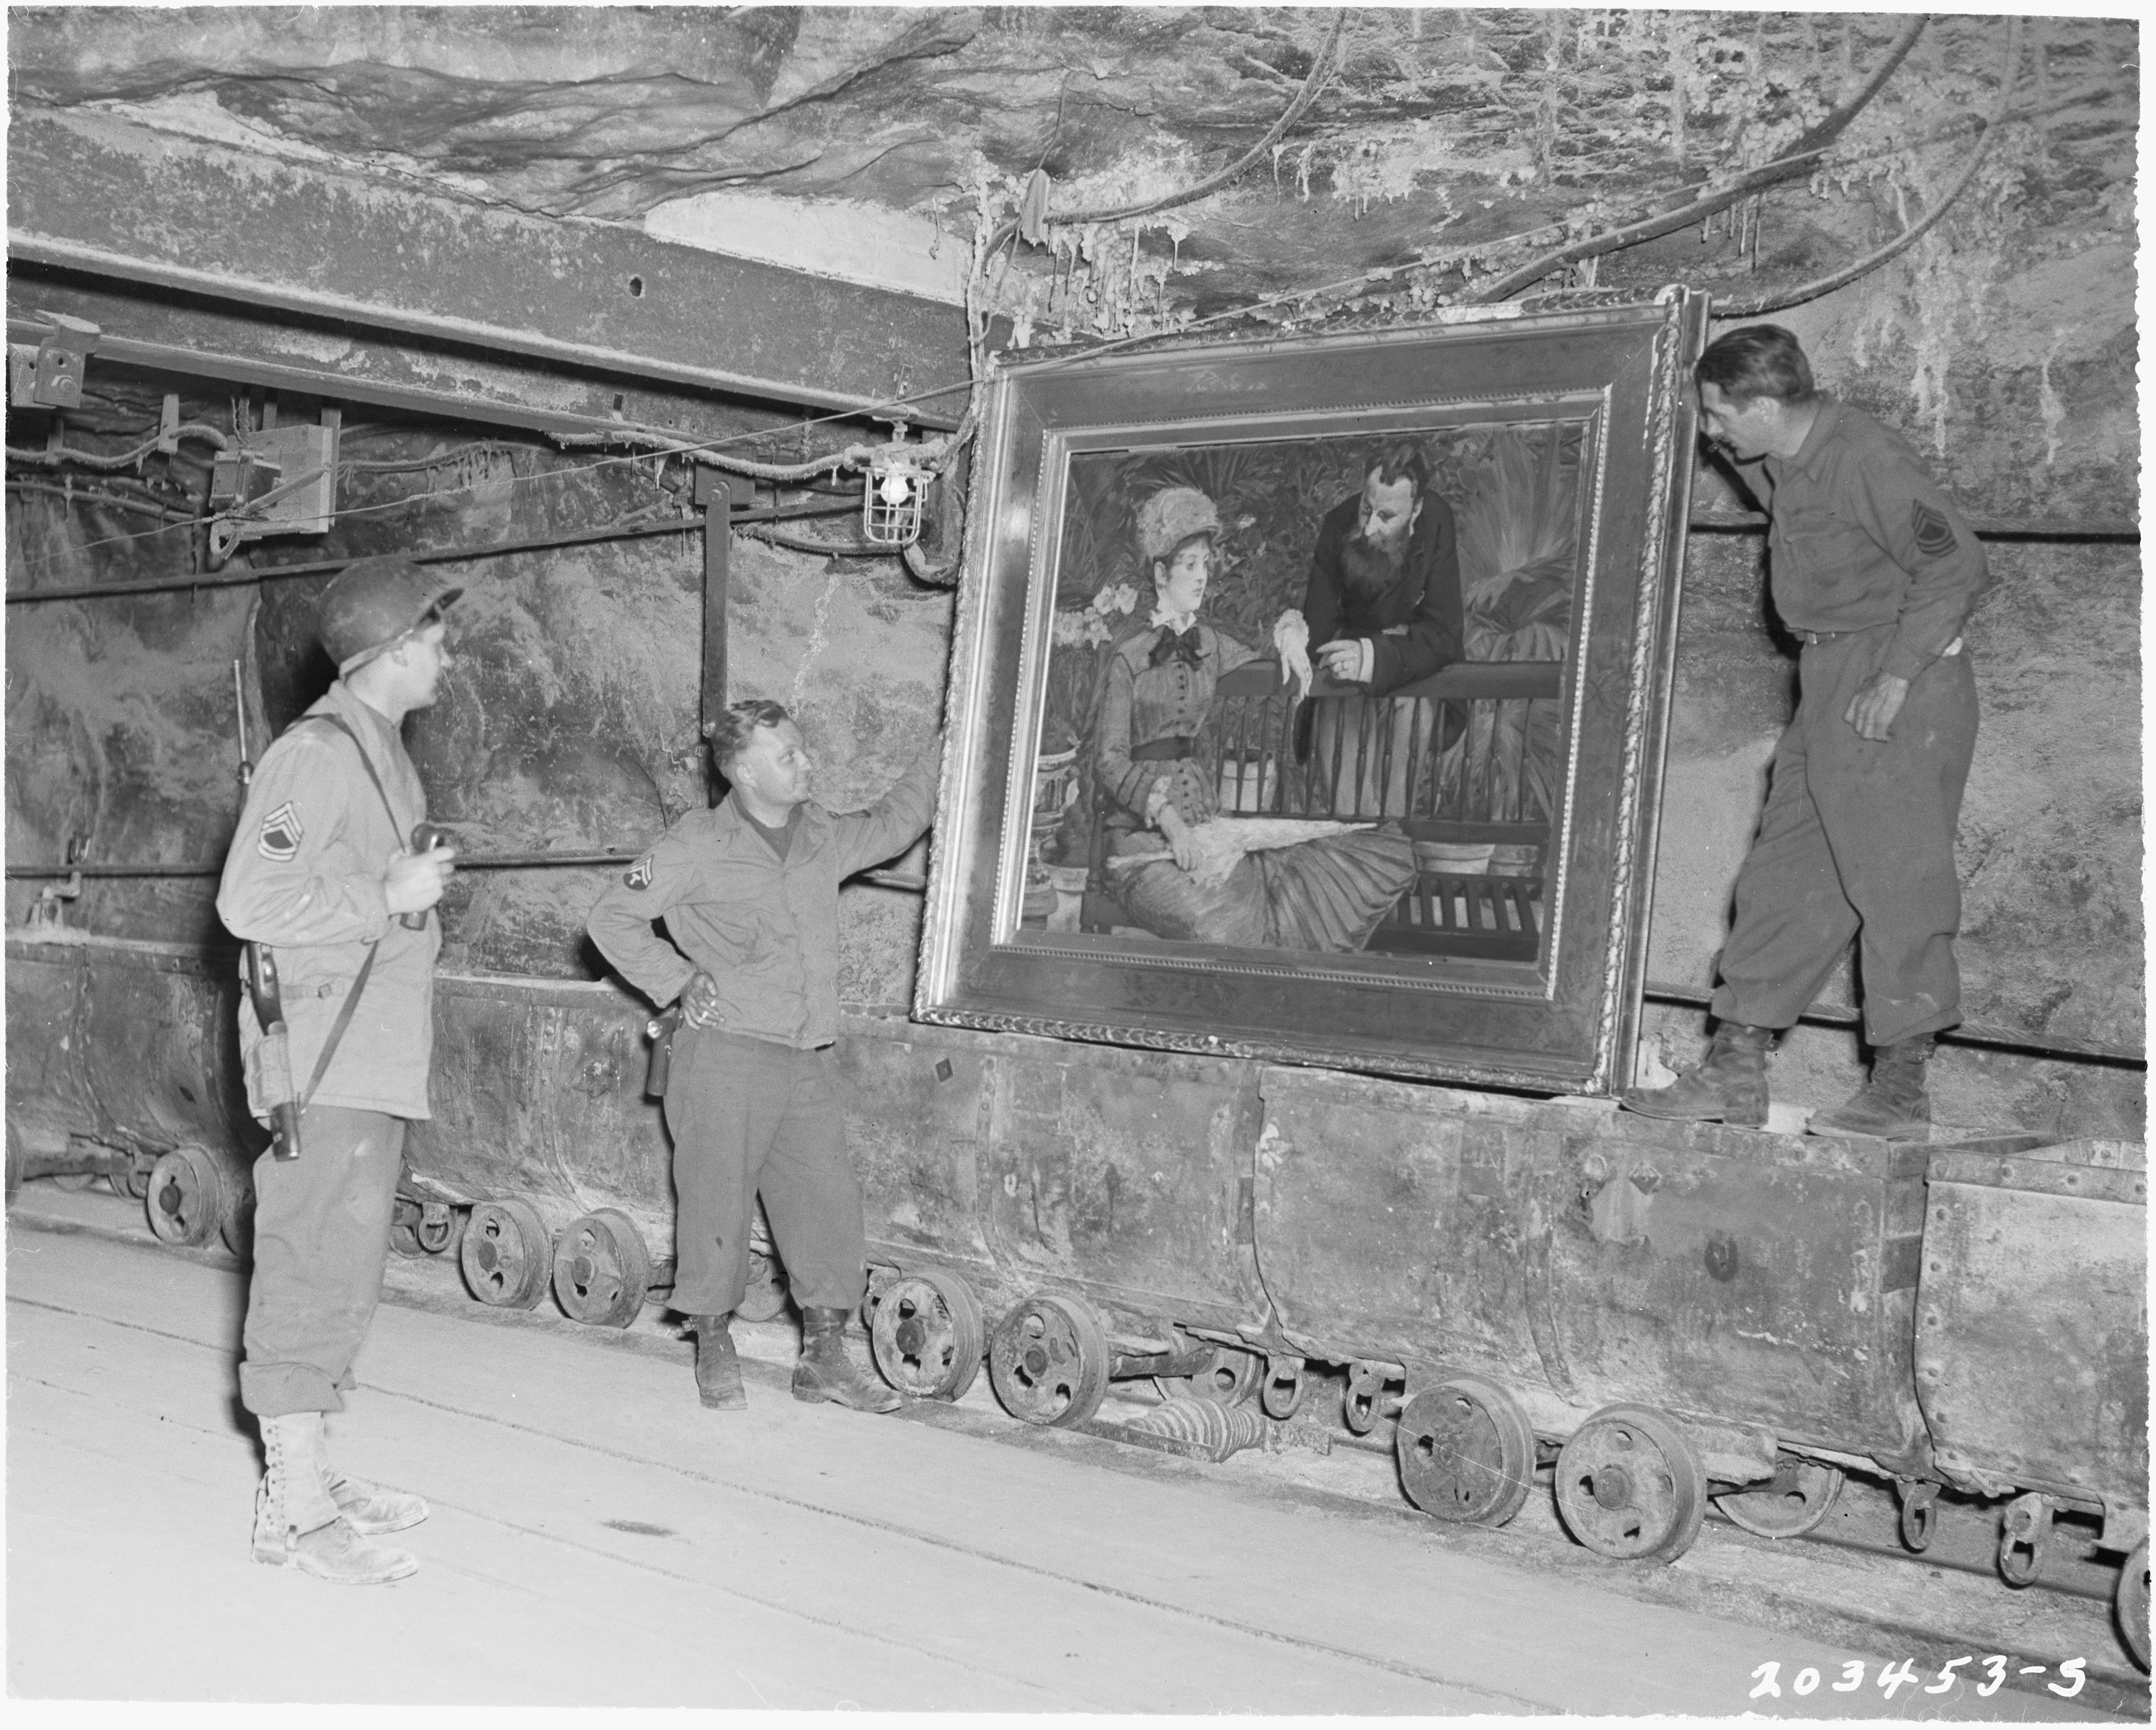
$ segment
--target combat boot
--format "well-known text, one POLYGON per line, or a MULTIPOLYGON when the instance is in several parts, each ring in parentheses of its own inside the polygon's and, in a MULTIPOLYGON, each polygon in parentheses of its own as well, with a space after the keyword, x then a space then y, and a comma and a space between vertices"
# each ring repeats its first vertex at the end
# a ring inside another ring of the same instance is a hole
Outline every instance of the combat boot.
POLYGON ((1625 1110, 1660 1118, 1705 1122, 1719 1121, 1733 1127, 1762 1127, 1767 1121, 1768 1097, 1765 1071, 1766 1058, 1774 1037, 1774 1029, 1725 1020, 1718 1024, 1706 1060, 1669 1086, 1660 1089, 1629 1088, 1621 1098, 1625 1110))
POLYGON ((1899 1140, 1928 1140, 1932 1112, 1925 1083, 1927 1065, 1936 1040, 1926 1034, 1875 1049, 1870 1078, 1851 1099, 1838 1106, 1813 1114, 1807 1125, 1809 1133, 1866 1137, 1899 1140))
POLYGON ((686 1331, 696 1337, 696 1378, 701 1404, 710 1409, 744 1409, 747 1405, 737 1354, 730 1333, 728 1314, 690 1316, 686 1331))
POLYGON ((406 1577, 418 1571, 418 1559, 408 1552, 367 1543, 338 1506, 325 1481, 322 1468, 322 1414, 311 1412, 261 1418, 266 1470, 256 1496, 253 1542, 254 1559, 272 1565, 290 1566, 326 1580, 346 1584, 382 1584, 406 1577))
POLYGON ((426 1521, 431 1510, 422 1496, 341 1473, 332 1466, 326 1474, 329 1491, 341 1516, 362 1535, 378 1535, 407 1529, 426 1521))
POLYGON ((887 1414, 903 1404, 897 1391, 863 1374, 854 1364, 847 1351, 843 1330, 848 1312, 839 1308, 803 1307, 803 1346, 791 1382, 793 1397, 804 1402, 834 1401, 858 1410, 887 1414))

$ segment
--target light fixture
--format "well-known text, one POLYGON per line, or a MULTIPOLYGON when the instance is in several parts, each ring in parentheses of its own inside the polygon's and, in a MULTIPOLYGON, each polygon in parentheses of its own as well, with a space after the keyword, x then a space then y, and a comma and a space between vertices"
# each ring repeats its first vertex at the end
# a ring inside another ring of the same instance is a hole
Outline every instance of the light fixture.
POLYGON ((905 547, 918 541, 928 474, 916 462, 912 450, 905 444, 906 425, 900 422, 894 443, 873 454, 864 478, 863 531, 866 542, 879 546, 905 547))

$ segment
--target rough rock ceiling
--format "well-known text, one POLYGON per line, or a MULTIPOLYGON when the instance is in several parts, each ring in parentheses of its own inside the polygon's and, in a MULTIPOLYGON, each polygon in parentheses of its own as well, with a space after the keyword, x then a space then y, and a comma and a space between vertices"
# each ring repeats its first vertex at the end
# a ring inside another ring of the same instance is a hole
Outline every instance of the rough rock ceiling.
MULTIPOLYGON (((9 52, 18 105, 96 108, 551 215, 663 224, 699 199, 716 200, 710 243, 725 249, 728 200, 750 189, 812 208, 833 199, 903 218, 894 251, 915 237, 960 281, 979 212, 1002 222, 1035 169, 1049 177, 1049 213, 1141 200, 1203 178, 1258 141, 1296 93, 1338 14, 1310 8, 302 8, 16 10, 9 52)), ((1890 15, 1368 9, 1350 12, 1315 103, 1273 152, 1222 193, 1142 225, 1118 285, 1095 279, 1076 299, 1079 328, 1214 306, 1547 228, 1574 230, 1784 146, 1862 77, 1902 20, 1890 15)), ((1644 279, 1735 270, 1831 261, 1951 175, 1953 144, 1896 159, 1878 149, 1992 100, 2005 21, 1965 18, 1936 23, 1855 132, 1837 184, 1784 196, 1760 237, 1741 223, 1627 261, 1644 279)), ((2027 64, 2047 99, 2119 79, 2134 45, 2130 22, 2035 20, 2027 64)), ((1039 281, 1098 261, 1102 237, 1071 231, 1019 254, 1016 282, 1039 281)), ((2131 88, 2102 105, 2099 134, 2132 128, 2131 88)), ((2059 142, 2088 136, 2092 110, 2052 127, 2059 142)))

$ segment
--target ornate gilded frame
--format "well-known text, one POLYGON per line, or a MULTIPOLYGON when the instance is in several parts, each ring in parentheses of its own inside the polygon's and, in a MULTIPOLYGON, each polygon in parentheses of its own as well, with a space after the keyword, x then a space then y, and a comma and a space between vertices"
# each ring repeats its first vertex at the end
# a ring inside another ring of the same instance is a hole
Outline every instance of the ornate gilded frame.
POLYGON ((1674 287, 1648 303, 1534 316, 1497 316, 1409 329, 1089 355, 1003 357, 990 384, 952 644, 947 757, 914 1012, 924 1022, 1547 1091, 1608 1093, 1625 1081, 1640 996, 1696 418, 1687 378, 1705 335, 1705 297, 1674 287), (1501 965, 1228 948, 1023 930, 1017 911, 1072 455, 1090 451, 1219 445, 1577 419, 1584 427, 1576 610, 1563 679, 1564 795, 1553 833, 1546 950, 1535 962, 1501 965))

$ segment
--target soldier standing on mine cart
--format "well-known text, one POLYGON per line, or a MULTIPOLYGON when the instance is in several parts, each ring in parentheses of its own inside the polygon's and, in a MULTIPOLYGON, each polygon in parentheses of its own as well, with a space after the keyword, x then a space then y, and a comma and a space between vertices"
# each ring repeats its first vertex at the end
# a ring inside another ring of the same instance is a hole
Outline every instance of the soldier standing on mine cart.
POLYGON ((440 937, 434 907, 454 866, 446 845, 408 850, 426 814, 425 791, 400 739, 404 716, 433 703, 449 660, 443 612, 461 593, 400 557, 349 564, 323 592, 317 636, 338 669, 338 681, 270 747, 253 776, 216 901, 223 923, 253 951, 239 1016, 251 1110, 280 1134, 254 1165, 254 1260, 239 1375, 242 1402, 259 1419, 267 1461, 253 1528, 254 1558, 344 1583, 385 1583, 417 1570, 413 1555, 366 1539, 418 1524, 429 1512, 421 1497, 347 1476, 325 1454, 325 1414, 340 1410, 380 1293, 407 1122, 428 1117, 434 968, 440 937))
POLYGON ((1954 942, 1961 907, 1953 844, 1978 726, 1978 701, 1964 625, 1989 582, 1985 557, 1964 516, 1907 444, 1870 417, 1817 392, 1797 338, 1778 326, 1735 330, 1708 347, 1695 367, 1707 434, 1740 462, 1761 461, 1768 487, 1773 598, 1784 623, 1803 640, 1799 710, 1778 746, 1761 824, 1735 886, 1735 914, 1711 1009, 1719 1024, 1706 1063, 1665 1089, 1629 1091, 1625 1106, 1652 1116, 1759 1127, 1767 1120, 1766 1054, 1774 1037, 1807 1009, 1853 937, 1858 937, 1870 1079, 1851 1100, 1810 1118, 1811 1132, 1923 1139, 1932 1116, 1924 1075, 1936 1034, 1961 1019, 1954 942))
POLYGON ((803 1345, 791 1383, 793 1397, 883 1413, 898 1407, 899 1394, 859 1371, 847 1354, 842 1328, 865 1290, 865 1244, 860 1189, 845 1152, 843 1102, 829 1053, 837 1034, 837 893, 844 878, 905 850, 926 829, 932 814, 941 746, 932 746, 870 810, 836 816, 809 800, 812 763, 796 724, 779 703, 736 703, 710 729, 714 762, 732 786, 723 803, 686 816, 601 896, 588 919, 592 940, 630 983, 661 1007, 680 998, 683 1024, 673 1035, 664 1107, 674 1147, 677 1265, 672 1303, 697 1337, 696 1382, 705 1406, 737 1409, 747 1404, 728 1319, 746 1293, 751 1222, 759 1191, 803 1322, 803 1345), (655 935, 652 921, 663 916, 671 942, 655 935))

